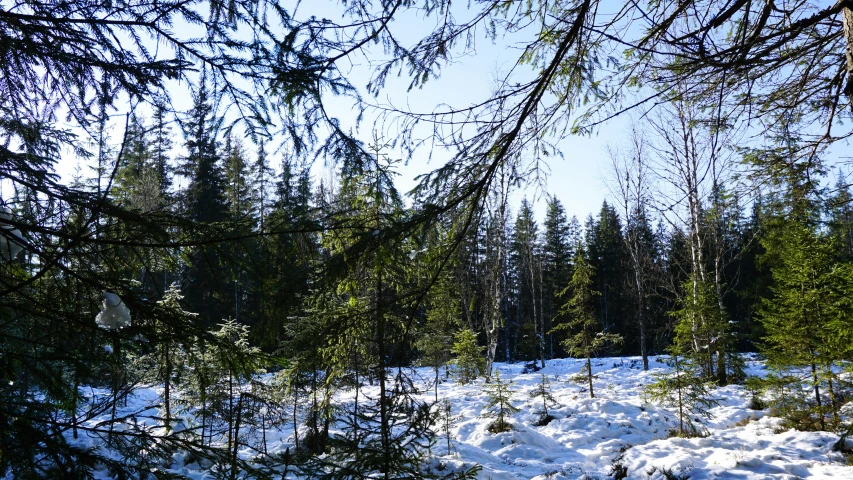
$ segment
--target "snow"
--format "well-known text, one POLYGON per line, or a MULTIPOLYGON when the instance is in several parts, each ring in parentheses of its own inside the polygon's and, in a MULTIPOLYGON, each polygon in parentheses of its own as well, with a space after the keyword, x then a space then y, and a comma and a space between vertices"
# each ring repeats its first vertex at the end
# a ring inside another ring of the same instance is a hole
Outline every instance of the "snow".
MULTIPOLYGON (((477 464, 483 467, 478 478, 551 480, 588 478, 611 478, 617 463, 627 469, 628 478, 662 479, 672 475, 684 475, 694 480, 716 478, 760 479, 829 478, 853 478, 853 466, 830 449, 839 436, 826 432, 800 432, 781 428, 781 420, 748 408, 750 395, 742 386, 734 385, 713 389, 712 394, 720 403, 710 411, 714 418, 702 422, 709 434, 701 438, 672 438, 669 433, 679 425, 674 410, 647 403, 642 396, 643 386, 654 380, 652 374, 666 371, 668 367, 652 358, 649 371, 643 371, 640 358, 603 358, 593 360, 595 398, 591 399, 584 385, 572 382, 570 378, 580 372, 585 361, 573 359, 550 360, 541 372, 524 374, 524 364, 495 364, 503 379, 513 381, 513 405, 522 410, 512 416, 513 431, 493 435, 487 430, 491 419, 481 417, 487 401, 482 378, 467 386, 444 380, 438 387, 438 398, 448 398, 452 405, 452 415, 461 417, 453 431, 455 439, 454 451, 448 453, 444 439, 439 438, 425 467, 431 470, 463 469, 477 464), (554 420, 544 426, 536 426, 542 401, 529 395, 540 382, 543 373, 551 383, 551 393, 560 406, 548 409, 554 420)), ((285 426, 267 429, 265 433, 269 453, 280 452, 293 447, 293 431, 289 421, 285 426)), ((140 389, 122 410, 156 413, 150 406, 158 403, 161 388, 155 386, 140 389)), ((210 472, 197 463, 184 464, 184 455, 178 452, 164 469, 193 478, 209 478, 210 472)), ((416 369, 415 375, 424 399, 430 401, 435 397, 432 387, 433 372, 429 369, 416 369)), ((748 374, 764 374, 761 362, 751 359, 747 362, 748 374)), ((351 399, 351 392, 341 392, 335 398, 340 403, 351 399)), ((364 386, 363 394, 375 396, 378 387, 364 386)), ((245 448, 239 454, 249 459, 258 452, 245 448)), ((82 446, 92 446, 82 435, 76 442, 82 446)), ((92 394, 109 395, 104 390, 92 394)))
POLYGON ((119 295, 105 291, 101 293, 103 298, 101 311, 96 315, 96 323, 102 328, 109 330, 117 330, 129 325, 131 320, 129 308, 123 302, 119 295))

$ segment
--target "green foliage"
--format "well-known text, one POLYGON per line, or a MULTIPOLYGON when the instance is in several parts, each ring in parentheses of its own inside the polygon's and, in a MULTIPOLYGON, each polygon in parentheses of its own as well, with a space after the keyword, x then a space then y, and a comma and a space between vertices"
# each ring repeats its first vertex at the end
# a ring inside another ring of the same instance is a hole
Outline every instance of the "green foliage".
POLYGON ((751 376, 746 378, 744 384, 745 388, 750 395, 750 399, 749 408, 753 410, 763 410, 767 408, 767 404, 762 397, 762 394, 764 390, 764 379, 760 377, 751 376))
POLYGON ((643 394, 650 400, 671 408, 675 408, 679 421, 679 425, 676 434, 683 437, 704 436, 703 426, 694 423, 693 419, 699 417, 708 419, 713 418, 709 410, 719 402, 710 396, 714 384, 705 380, 702 375, 700 367, 692 360, 679 355, 677 348, 673 348, 672 355, 666 362, 671 368, 670 372, 653 374, 655 381, 647 385, 643 394))
POLYGON ((454 448, 455 438, 453 434, 453 430, 465 416, 459 415, 454 416, 452 413, 452 404, 448 398, 444 398, 437 404, 438 412, 436 419, 439 427, 439 433, 444 438, 446 445, 446 454, 451 455, 455 449, 454 448))
POLYGON ((509 417, 520 410, 511 404, 511 398, 514 393, 512 389, 513 381, 504 381, 500 378, 500 374, 499 370, 495 370, 490 382, 485 385, 485 392, 488 398, 482 417, 495 419, 488 427, 489 432, 496 434, 511 431, 513 427, 509 421, 509 417))
POLYGON ((570 336, 561 342, 564 348, 570 355, 586 357, 586 370, 590 396, 594 398, 593 381, 593 373, 591 367, 591 357, 602 351, 610 345, 622 343, 622 339, 620 335, 602 331, 600 323, 594 311, 594 298, 601 294, 592 288, 594 271, 590 264, 586 261, 584 252, 581 247, 576 255, 573 275, 569 285, 561 292, 561 296, 571 293, 571 298, 560 308, 560 313, 571 320, 554 328, 556 332, 568 331, 570 336))
POLYGON ((557 407, 559 404, 554 398, 551 393, 550 383, 546 375, 542 373, 540 382, 536 386, 533 391, 530 392, 530 397, 534 399, 540 398, 542 409, 540 416, 536 424, 538 426, 543 426, 548 424, 549 422, 555 418, 548 413, 548 406, 557 407))
MULTIPOLYGON (((782 405, 779 410, 798 428, 824 430, 839 423, 837 393, 839 382, 832 368, 839 362, 849 360, 853 333, 849 320, 853 305, 849 296, 853 291, 853 264, 839 262, 839 235, 822 229, 820 193, 812 183, 800 177, 798 173, 809 173, 812 162, 783 162, 785 150, 774 155, 752 161, 773 166, 772 178, 779 190, 768 208, 764 226, 767 232, 761 241, 765 251, 761 258, 772 274, 771 296, 761 302, 758 315, 765 331, 762 353, 767 357, 768 365, 781 372, 795 372, 810 383, 811 398, 806 402, 802 397, 802 390, 796 381, 784 388, 797 390, 798 406, 782 405)), ((791 376, 787 374, 776 379, 776 384, 791 376)), ((816 172, 810 172, 816 175, 820 173, 818 162, 816 172)))
POLYGON ((453 361, 455 367, 454 371, 460 384, 466 384, 483 375, 485 372, 486 363, 483 354, 485 347, 478 346, 476 333, 469 329, 465 329, 458 332, 454 335, 454 343, 451 351, 456 357, 453 361))
MULTIPOLYGON (((724 314, 720 309, 715 287, 711 281, 702 281, 697 273, 693 273, 682 285, 682 295, 680 301, 681 308, 670 313, 677 321, 675 328, 675 343, 679 351, 693 362, 700 369, 701 375, 707 379, 718 377, 717 370, 720 366, 718 361, 720 353, 725 357, 725 352, 730 350, 732 338, 729 331, 729 325, 724 314)), ((725 372, 725 363, 721 366, 725 372)))
POLYGON ((140 356, 139 360, 142 370, 139 375, 141 379, 158 383, 163 385, 163 417, 167 431, 172 430, 174 393, 175 387, 180 384, 185 373, 187 365, 186 351, 188 346, 180 341, 181 337, 177 333, 176 323, 190 324, 194 321, 195 315, 182 309, 179 302, 183 297, 177 284, 173 284, 166 290, 163 299, 157 302, 162 310, 157 310, 149 321, 150 328, 147 340, 151 346, 150 351, 140 356))
POLYGON ((429 291, 429 303, 430 307, 426 315, 426 321, 420 338, 416 340, 415 346, 421 355, 419 364, 433 368, 434 374, 435 401, 438 402, 439 371, 441 367, 447 367, 449 362, 453 359, 454 332, 458 329, 459 320, 461 316, 461 308, 459 295, 454 292, 454 280, 451 275, 453 271, 449 268, 442 272, 439 282, 429 291))

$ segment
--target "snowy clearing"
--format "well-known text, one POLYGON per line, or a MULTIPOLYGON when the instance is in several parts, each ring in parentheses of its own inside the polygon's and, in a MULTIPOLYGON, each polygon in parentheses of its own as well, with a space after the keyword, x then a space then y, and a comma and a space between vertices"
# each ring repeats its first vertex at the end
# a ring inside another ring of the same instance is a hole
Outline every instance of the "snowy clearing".
MULTIPOLYGON (((521 409, 512 419, 513 431, 492 435, 487 429, 491 420, 480 416, 487 401, 482 378, 467 386, 444 380, 438 387, 438 397, 451 400, 453 415, 461 417, 456 427, 454 451, 449 454, 442 437, 433 448, 434 456, 425 467, 438 473, 479 464, 482 468, 479 479, 538 479, 613 478, 616 464, 624 466, 628 478, 646 479, 683 478, 697 479, 716 478, 771 479, 824 478, 853 479, 853 466, 847 465, 847 459, 830 449, 838 436, 824 432, 801 432, 781 429, 781 420, 748 408, 750 396, 741 385, 728 386, 712 391, 719 404, 712 409, 713 419, 703 422, 710 434, 702 438, 669 438, 669 432, 679 424, 673 410, 646 403, 642 397, 643 386, 653 380, 652 374, 669 368, 652 357, 649 372, 643 372, 639 357, 594 359, 596 398, 590 399, 585 387, 570 380, 582 368, 583 360, 561 359, 548 361, 546 368, 536 373, 523 373, 525 364, 495 364, 504 379, 513 381, 513 405, 521 409), (536 426, 542 402, 528 395, 540 383, 542 373, 548 376, 553 397, 560 404, 548 412, 556 418, 544 426, 536 426)), ((182 455, 176 454, 171 465, 162 465, 166 470, 198 479, 211 478, 211 474, 197 463, 185 464, 182 455)), ((293 447, 293 429, 265 430, 266 446, 271 453, 293 447)), ((126 407, 127 412, 140 411, 157 402, 158 388, 143 388, 126 407)), ((416 369, 423 399, 431 401, 434 397, 431 369, 416 369)), ((747 360, 748 374, 761 374, 764 368, 756 360, 747 360)), ((92 447, 84 435, 74 442, 92 447)), ((337 396, 337 402, 346 402, 349 395, 345 392, 337 396)), ((253 452, 248 447, 239 453, 250 459, 253 452)), ((363 393, 372 396, 374 387, 364 386, 363 393)))

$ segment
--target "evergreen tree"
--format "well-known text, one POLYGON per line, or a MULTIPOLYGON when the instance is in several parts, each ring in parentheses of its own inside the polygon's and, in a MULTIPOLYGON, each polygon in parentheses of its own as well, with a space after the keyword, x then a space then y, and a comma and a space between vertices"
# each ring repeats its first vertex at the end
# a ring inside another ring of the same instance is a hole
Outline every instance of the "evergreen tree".
POLYGON ((488 426, 489 432, 496 434, 511 431, 512 426, 508 418, 520 410, 511 404, 511 398, 514 393, 512 389, 513 381, 502 381, 499 370, 496 370, 490 381, 486 384, 485 389, 488 400, 482 415, 485 418, 491 418, 495 420, 488 426))
POLYGON ((160 196, 167 205, 171 198, 172 176, 173 169, 170 162, 170 155, 173 145, 172 134, 165 106, 159 102, 155 107, 152 119, 151 132, 151 159, 157 175, 159 186, 160 196))
POLYGON ((804 373, 811 388, 813 401, 808 409, 811 422, 801 422, 801 427, 827 429, 827 415, 831 413, 832 423, 837 424, 838 401, 836 394, 838 380, 833 370, 835 362, 848 359, 851 330, 845 321, 840 323, 836 319, 849 317, 851 304, 846 298, 853 281, 850 264, 837 264, 838 250, 831 233, 822 228, 822 192, 813 180, 823 173, 821 162, 812 158, 797 158, 795 146, 799 140, 789 132, 790 124, 783 124, 778 139, 779 146, 772 152, 749 153, 746 160, 757 168, 762 178, 769 181, 774 190, 767 204, 763 227, 765 232, 760 241, 765 250, 760 260, 771 269, 772 282, 769 289, 772 296, 762 301, 758 314, 765 331, 763 351, 770 366, 780 371, 792 369, 804 373), (828 392, 829 403, 824 397, 828 392))
POLYGON ((595 273, 593 278, 594 289, 601 294, 597 296, 596 313, 605 331, 617 334, 624 334, 627 328, 624 323, 626 307, 624 295, 623 296, 625 276, 623 259, 625 258, 623 234, 621 221, 615 209, 605 201, 596 220, 588 219, 585 231, 586 237, 586 245, 589 261, 595 273))
POLYGON ((224 176, 225 182, 224 191, 225 201, 231 217, 238 221, 253 220, 256 214, 256 203, 257 199, 251 186, 252 182, 250 168, 246 160, 242 143, 231 134, 225 138, 224 153, 224 176))
MULTIPOLYGON (((182 123, 187 154, 179 170, 181 174, 189 178, 189 184, 184 194, 184 210, 187 218, 208 228, 219 222, 225 222, 228 218, 228 208, 225 196, 225 178, 218 152, 219 145, 216 139, 220 121, 214 117, 206 85, 202 84, 193 94, 193 106, 182 123)), ((234 311, 232 276, 224 261, 225 252, 216 244, 205 244, 191 249, 185 254, 188 261, 181 288, 185 295, 188 310, 199 314, 199 320, 203 326, 212 326, 234 311)))
POLYGON ((829 219, 829 226, 831 235, 838 246, 840 260, 847 262, 853 261, 853 197, 850 192, 850 186, 840 171, 839 171, 834 188, 834 195, 830 197, 828 201, 829 219))
POLYGON ((193 106, 182 123, 187 155, 183 159, 179 173, 189 179, 189 185, 185 193, 184 207, 188 217, 194 221, 208 223, 224 221, 227 217, 227 200, 225 196, 225 176, 222 168, 217 138, 221 121, 215 117, 207 86, 203 82, 193 94, 193 106))
POLYGON ((259 232, 266 232, 266 219, 272 202, 273 194, 273 190, 272 186, 275 173, 269 164, 266 151, 265 143, 262 138, 258 146, 256 159, 251 168, 251 176, 254 187, 253 191, 253 195, 257 202, 257 212, 259 228, 259 232))
POLYGON ((512 236, 509 267, 513 273, 515 323, 516 329, 514 333, 520 337, 516 355, 524 359, 539 360, 544 368, 546 337, 542 315, 542 272, 538 241, 538 227, 533 217, 532 207, 527 200, 523 199, 517 216, 512 236))
POLYGON ((542 410, 536 423, 537 426, 546 426, 549 422, 555 418, 548 413, 548 405, 556 406, 559 405, 551 394, 550 387, 550 383, 546 375, 542 373, 540 382, 536 386, 534 390, 530 392, 530 397, 534 399, 536 398, 540 398, 542 403, 542 410))
POLYGON ((127 131, 124 135, 127 139, 116 169, 115 187, 112 192, 118 203, 134 210, 149 212, 161 206, 162 202, 160 195, 160 182, 153 164, 153 155, 145 126, 141 118, 134 114, 129 118, 127 131))
POLYGON ((780 219, 765 238, 766 257, 773 256, 775 265, 772 269, 773 283, 770 290, 774 296, 763 301, 758 312, 766 333, 764 352, 770 365, 777 368, 792 367, 806 367, 809 371, 817 422, 821 430, 826 429, 824 416, 833 409, 833 405, 825 405, 821 389, 831 388, 833 379, 832 364, 841 359, 844 347, 839 345, 832 319, 845 315, 837 308, 842 305, 832 300, 840 287, 851 281, 848 268, 837 268, 833 263, 835 248, 828 238, 792 217, 787 220, 780 219))
POLYGON ((275 348, 284 337, 287 322, 283 319, 303 316, 303 304, 310 294, 311 279, 318 265, 320 249, 318 236, 310 232, 321 226, 310 214, 310 177, 307 170, 294 173, 289 161, 282 161, 282 170, 273 185, 274 191, 268 213, 263 219, 263 227, 268 233, 260 239, 260 253, 254 269, 258 277, 255 281, 258 285, 256 322, 258 326, 252 330, 256 340, 265 348, 275 348))
POLYGON ((378 234, 400 219, 403 213, 402 202, 393 182, 395 161, 382 154, 384 147, 378 143, 371 146, 373 154, 343 165, 340 190, 329 207, 330 221, 338 227, 325 231, 323 244, 330 254, 326 265, 334 271, 335 282, 316 294, 342 298, 341 308, 336 308, 321 334, 324 338, 323 361, 326 367, 325 384, 351 385, 355 390, 356 399, 351 408, 339 413, 344 424, 343 432, 330 438, 331 454, 313 458, 304 467, 306 474, 315 478, 345 478, 356 472, 360 475, 380 475, 384 478, 419 477, 422 460, 434 441, 433 412, 429 405, 415 399, 413 385, 401 367, 409 361, 413 339, 410 335, 419 326, 412 323, 411 311, 399 299, 413 273, 406 266, 411 244, 399 238, 383 240, 378 234), (372 397, 360 397, 358 376, 352 381, 350 371, 358 375, 359 371, 367 372, 369 381, 378 383, 378 394, 372 397))
POLYGON ((692 421, 698 417, 712 418, 710 410, 713 406, 717 405, 717 401, 710 396, 710 390, 713 384, 703 379, 701 370, 693 361, 680 357, 680 349, 677 345, 671 348, 672 355, 668 361, 671 371, 661 374, 657 373, 653 374, 654 382, 647 385, 644 392, 651 400, 676 409, 679 422, 679 426, 676 434, 681 437, 703 436, 702 427, 692 421))
POLYGON ((583 249, 579 249, 575 258, 574 271, 570 283, 559 295, 571 294, 570 298, 561 308, 561 313, 571 320, 554 328, 557 331, 568 331, 569 335, 562 343, 569 355, 586 357, 586 371, 590 396, 594 399, 593 380, 593 375, 591 363, 591 357, 611 345, 621 343, 623 339, 618 335, 602 331, 601 325, 594 312, 594 298, 601 294, 593 289, 593 282, 594 270, 585 258, 583 249))
MULTIPOLYGON (((572 251, 574 247, 571 243, 570 234, 572 227, 567 218, 564 207, 558 199, 552 196, 548 201, 544 226, 543 265, 542 269, 543 277, 542 292, 543 302, 543 318, 548 319, 546 327, 548 333, 547 338, 550 357, 554 358, 554 345, 553 336, 550 332, 554 325, 562 323, 566 320, 557 314, 559 303, 558 294, 569 282, 571 271, 572 251)), ((574 223, 578 221, 573 217, 574 223)))
POLYGON ((452 404, 448 398, 444 398, 441 402, 438 403, 439 413, 437 417, 439 424, 441 434, 444 438, 446 443, 447 455, 451 455, 454 449, 453 447, 454 439, 453 430, 465 416, 461 415, 454 416, 452 413, 452 404))
MULTIPOLYGON (((452 274, 452 268, 448 267, 440 273, 441 276, 434 287, 429 291, 429 308, 426 315, 426 320, 421 338, 416 342, 416 346, 422 355, 420 363, 433 368, 435 375, 435 402, 438 402, 439 371, 442 366, 446 367, 452 358, 454 342, 453 332, 458 331, 461 314, 461 308, 459 297, 454 290, 455 284, 452 274)), ((409 256, 416 256, 418 252, 414 252, 409 256)))
POLYGON ((167 432, 172 430, 175 417, 174 400, 174 395, 183 372, 186 366, 186 356, 187 346, 181 342, 175 326, 174 318, 180 318, 183 323, 188 324, 192 323, 194 315, 183 310, 179 303, 183 297, 177 285, 172 284, 158 303, 162 310, 148 320, 152 327, 149 342, 151 346, 151 351, 141 358, 146 368, 143 377, 163 385, 163 409, 164 421, 167 432))
POLYGON ((486 349, 477 345, 477 340, 476 335, 471 329, 465 329, 458 332, 454 337, 455 341, 451 350, 456 357, 453 362, 455 366, 455 372, 461 384, 466 384, 485 374, 486 363, 482 351, 486 349))
POLYGON ((719 364, 717 356, 720 352, 715 347, 729 332, 729 324, 719 308, 716 291, 713 284, 709 281, 703 281, 698 278, 698 274, 692 274, 682 287, 681 309, 670 311, 671 315, 677 319, 675 330, 674 344, 701 369, 702 376, 707 379, 714 378, 716 369, 719 364))

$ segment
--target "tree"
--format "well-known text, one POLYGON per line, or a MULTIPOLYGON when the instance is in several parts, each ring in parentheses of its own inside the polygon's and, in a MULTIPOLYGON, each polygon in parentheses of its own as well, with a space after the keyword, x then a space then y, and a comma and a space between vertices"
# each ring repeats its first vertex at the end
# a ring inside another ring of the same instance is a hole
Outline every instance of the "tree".
POLYGON ((115 187, 113 193, 118 203, 124 205, 133 210, 148 212, 161 208, 164 204, 161 189, 160 180, 153 157, 152 145, 145 125, 142 119, 135 115, 131 115, 126 134, 127 142, 121 156, 118 160, 116 171, 115 187))
MULTIPOLYGON (((435 375, 435 402, 438 403, 438 386, 440 382, 439 375, 440 368, 447 365, 451 361, 454 350, 454 339, 453 332, 460 328, 461 308, 459 297, 454 290, 455 284, 450 268, 443 272, 437 283, 429 292, 429 309, 426 316, 426 320, 421 338, 416 342, 416 346, 422 355, 420 363, 433 368, 435 375)), ((466 351, 470 349, 470 345, 466 345, 459 350, 466 351)), ((413 251, 409 256, 417 256, 417 252, 413 251)), ((447 371, 449 377, 449 367, 447 371)))
POLYGON ((672 370, 666 373, 653 374, 655 381, 647 386, 644 392, 652 401, 658 402, 665 406, 676 408, 679 421, 679 427, 677 433, 679 437, 704 436, 699 426, 693 424, 693 419, 698 417, 711 418, 710 408, 717 405, 717 401, 710 396, 711 383, 702 378, 702 373, 695 363, 680 357, 679 352, 679 347, 673 347, 671 356, 668 362, 672 370))
MULTIPOLYGON (((563 205, 557 198, 552 196, 548 200, 544 228, 544 240, 542 248, 543 259, 542 264, 543 282, 542 280, 543 317, 548 323, 546 328, 548 332, 547 339, 548 343, 549 357, 554 358, 554 341, 553 336, 550 332, 553 325, 562 323, 565 319, 557 315, 558 305, 558 293, 569 281, 571 273, 571 262, 574 257, 573 252, 574 244, 570 238, 573 226, 568 220, 563 205)), ((573 218, 576 224, 577 220, 573 218)))
POLYGON ((691 274, 690 278, 683 283, 680 303, 683 308, 670 312, 677 320, 674 343, 682 354, 691 359, 700 370, 703 377, 707 379, 714 378, 715 367, 719 364, 715 355, 720 355, 719 351, 715 351, 715 347, 722 336, 727 336, 729 332, 729 324, 720 312, 715 289, 710 281, 703 281, 696 278, 696 274, 691 274))
POLYGON ((176 334, 179 329, 174 327, 174 317, 182 318, 184 323, 192 323, 194 315, 183 310, 179 303, 183 297, 177 285, 173 284, 166 291, 162 299, 158 303, 162 309, 162 313, 153 317, 150 321, 153 325, 152 331, 153 335, 148 340, 152 346, 151 351, 143 358, 148 367, 148 378, 163 385, 163 407, 165 428, 169 431, 173 430, 174 412, 174 395, 176 381, 186 366, 186 357, 187 345, 180 343, 180 336, 176 334))
MULTIPOLYGON (((193 105, 182 124, 187 154, 178 172, 190 179, 184 195, 184 214, 188 219, 201 224, 211 225, 228 220, 228 207, 225 196, 225 177, 219 155, 217 137, 221 120, 214 117, 206 84, 202 84, 194 94, 193 105)), ((223 318, 226 312, 232 312, 231 273, 225 268, 221 246, 214 243, 201 245, 186 252, 189 261, 182 286, 189 310, 199 314, 199 321, 206 327, 213 326, 223 318)))
POLYGON ((492 376, 490 381, 486 384, 485 389, 488 400, 482 415, 485 418, 491 418, 495 420, 488 426, 489 432, 496 434, 511 431, 512 427, 508 420, 510 416, 519 411, 519 409, 511 404, 511 398, 513 394, 512 386, 513 382, 501 380, 499 370, 496 370, 492 376))
POLYGON ((517 215, 511 243, 509 267, 514 274, 515 290, 516 335, 522 334, 529 339, 526 345, 522 343, 520 354, 525 358, 538 359, 544 368, 546 339, 545 324, 542 317, 542 272, 540 248, 538 242, 538 228, 535 221, 530 203, 523 199, 517 215))
POLYGON ((454 360, 455 370, 461 384, 467 384, 485 373, 486 363, 482 355, 484 348, 477 345, 476 334, 467 328, 458 332, 454 337, 455 341, 451 351, 457 356, 454 360))
POLYGON ((588 223, 585 230, 588 261, 593 270, 593 280, 595 290, 601 293, 597 297, 596 313, 605 330, 619 334, 625 333, 625 326, 624 322, 626 306, 623 291, 625 275, 623 263, 625 243, 623 237, 622 223, 615 209, 605 201, 596 219, 588 223))
POLYGON ((756 179, 769 182, 771 194, 764 208, 761 263, 771 272, 770 296, 762 300, 757 314, 765 330, 763 350, 769 365, 783 372, 789 369, 805 369, 813 394, 811 409, 815 417, 808 428, 827 429, 826 415, 832 413, 832 422, 837 423, 837 400, 835 390, 838 384, 832 366, 837 361, 848 358, 850 327, 836 320, 848 316, 850 305, 846 297, 852 281, 850 263, 838 263, 838 249, 832 234, 823 227, 823 201, 821 188, 817 181, 824 172, 820 158, 798 154, 799 137, 791 131, 792 123, 779 125, 773 151, 747 151, 746 159, 752 167, 756 179), (826 406, 822 392, 829 393, 830 403, 826 406))
POLYGON ((848 262, 853 261, 853 205, 850 204, 853 200, 847 182, 843 175, 839 171, 834 188, 836 194, 830 198, 828 202, 828 206, 830 218, 830 231, 839 249, 840 259, 848 262))
POLYGON ((530 398, 541 398, 543 408, 536 425, 541 426, 547 425, 554 417, 549 414, 548 409, 549 404, 553 406, 559 405, 553 397, 550 391, 550 384, 545 374, 542 374, 540 383, 530 393, 530 398))
POLYGON ((594 398, 592 365, 591 357, 610 345, 623 342, 621 336, 601 330, 600 323, 594 313, 594 297, 601 294, 592 289, 594 271, 585 258, 583 249, 579 249, 575 259, 574 270, 572 279, 566 288, 561 292, 561 296, 571 294, 570 298, 561 308, 561 313, 571 320, 554 328, 557 331, 568 331, 569 336, 562 343, 567 352, 574 356, 581 356, 586 358, 586 369, 590 398, 594 398))
POLYGON ((724 208, 723 203, 725 163, 721 153, 727 140, 726 129, 717 123, 699 122, 702 109, 693 99, 681 97, 676 99, 658 114, 659 118, 651 123, 660 138, 660 146, 656 147, 658 162, 666 180, 675 192, 667 198, 665 194, 659 193, 668 205, 680 207, 682 218, 672 208, 668 208, 676 218, 672 223, 682 223, 686 229, 690 254, 690 277, 693 283, 685 292, 692 295, 691 331, 706 331, 706 337, 693 339, 693 352, 698 355, 701 349, 707 350, 709 355, 716 353, 716 365, 711 363, 703 364, 704 372, 709 378, 716 375, 720 384, 727 383, 727 358, 726 349, 731 342, 727 331, 712 329, 728 326, 724 320, 727 316, 723 299, 723 281, 722 274, 727 246, 722 237, 724 208), (707 295, 702 301, 708 303, 700 306, 700 294, 707 295), (708 290, 707 285, 712 285, 714 290, 708 290))
POLYGON ((439 409, 439 414, 437 418, 440 428, 441 433, 445 439, 447 451, 447 455, 451 455, 453 450, 453 443, 454 439, 453 430, 464 417, 462 415, 454 416, 452 413, 452 404, 448 398, 445 398, 437 404, 439 409))
POLYGON ((648 370, 649 315, 651 299, 654 289, 653 282, 656 272, 656 261, 654 249, 654 240, 648 216, 651 193, 650 167, 646 158, 647 144, 639 131, 632 129, 627 151, 610 150, 614 184, 626 226, 624 238, 630 272, 626 277, 626 283, 629 289, 639 334, 639 350, 642 357, 644 370, 648 370))

